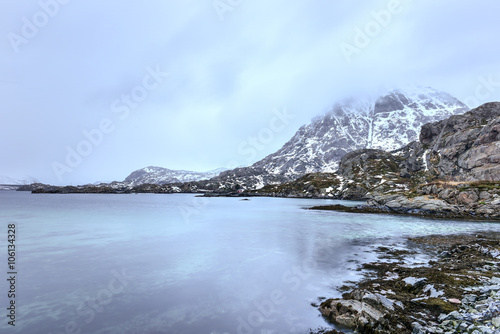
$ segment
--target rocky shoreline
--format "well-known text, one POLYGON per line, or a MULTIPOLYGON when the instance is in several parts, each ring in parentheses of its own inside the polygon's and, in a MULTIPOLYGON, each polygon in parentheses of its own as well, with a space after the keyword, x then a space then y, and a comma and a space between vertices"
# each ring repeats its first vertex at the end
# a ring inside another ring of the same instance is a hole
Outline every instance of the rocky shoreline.
POLYGON ((359 333, 413 333, 417 334, 438 333, 454 333, 493 334, 500 333, 500 232, 491 232, 466 235, 432 236, 407 239, 409 251, 391 246, 378 248, 379 261, 363 264, 359 270, 365 270, 365 279, 354 285, 341 287, 340 291, 346 291, 340 299, 329 299, 322 302, 318 309, 324 317, 335 325, 337 329, 318 329, 309 333, 314 334, 342 333, 342 328, 359 333), (412 256, 425 254, 431 259, 425 263, 414 263, 412 256))
POLYGON ((340 205, 322 206, 317 206, 310 209, 341 211, 346 212, 402 214, 437 218, 479 220, 500 220, 500 182, 480 181, 476 182, 435 182, 419 186, 414 191, 401 194, 385 194, 372 196, 365 205, 360 205, 353 207, 348 207, 340 205))

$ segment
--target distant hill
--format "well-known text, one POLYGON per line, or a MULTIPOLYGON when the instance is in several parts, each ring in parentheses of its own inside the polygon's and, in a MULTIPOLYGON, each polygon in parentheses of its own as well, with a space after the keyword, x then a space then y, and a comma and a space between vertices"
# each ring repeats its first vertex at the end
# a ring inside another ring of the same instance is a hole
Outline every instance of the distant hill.
POLYGON ((24 185, 28 185, 33 183, 37 183, 39 182, 36 178, 29 176, 27 176, 23 178, 18 179, 5 176, 0 176, 0 190, 17 190, 18 186, 24 185))
POLYGON ((173 170, 161 167, 149 166, 132 172, 122 183, 128 186, 135 186, 143 184, 164 184, 186 182, 205 180, 217 176, 226 169, 221 168, 205 172, 198 172, 182 170, 173 170))

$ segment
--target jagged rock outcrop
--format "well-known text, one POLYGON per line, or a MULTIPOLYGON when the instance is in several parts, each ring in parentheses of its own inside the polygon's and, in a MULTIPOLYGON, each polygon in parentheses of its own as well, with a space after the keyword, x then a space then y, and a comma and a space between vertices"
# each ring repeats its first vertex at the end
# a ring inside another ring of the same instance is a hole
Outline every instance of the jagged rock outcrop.
POLYGON ((453 116, 445 120, 424 125, 421 132, 420 141, 428 150, 426 157, 428 169, 433 176, 443 179, 447 178, 459 181, 500 180, 500 103, 494 102, 485 104, 465 114, 453 116))
POLYGON ((416 174, 421 171, 425 170, 426 163, 424 155, 425 151, 424 145, 420 141, 415 141, 391 153, 397 158, 399 162, 400 172, 400 176, 404 178, 416 178, 416 174))
POLYGON ((383 150, 369 149, 363 149, 347 153, 341 160, 337 173, 345 178, 354 180, 360 177, 365 178, 368 172, 370 176, 378 175, 385 175, 388 173, 397 173, 399 170, 399 166, 396 160, 392 154, 383 150), (380 163, 376 164, 373 164, 375 161, 380 163))

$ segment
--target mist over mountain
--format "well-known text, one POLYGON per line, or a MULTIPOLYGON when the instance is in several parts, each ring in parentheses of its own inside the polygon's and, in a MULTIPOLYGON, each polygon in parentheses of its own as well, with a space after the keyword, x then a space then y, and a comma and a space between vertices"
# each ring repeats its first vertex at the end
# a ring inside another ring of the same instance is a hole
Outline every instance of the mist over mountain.
POLYGON ((320 172, 333 172, 337 170, 341 158, 347 153, 358 149, 371 148, 392 151, 418 139, 422 125, 445 119, 453 115, 465 113, 470 109, 463 103, 449 94, 429 87, 414 87, 410 89, 396 89, 374 99, 349 99, 336 103, 330 111, 313 119, 310 124, 302 126, 296 133, 281 149, 248 167, 226 171, 212 180, 220 183, 231 182, 244 185, 250 188, 258 188, 270 183, 276 183, 294 179, 307 173, 320 172))

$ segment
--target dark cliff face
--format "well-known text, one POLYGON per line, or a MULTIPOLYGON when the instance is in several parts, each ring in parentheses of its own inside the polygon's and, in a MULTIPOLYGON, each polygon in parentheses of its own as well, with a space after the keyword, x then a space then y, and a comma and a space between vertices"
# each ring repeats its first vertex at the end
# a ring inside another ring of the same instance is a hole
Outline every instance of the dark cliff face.
POLYGON ((499 116, 500 102, 490 102, 482 105, 464 114, 453 116, 443 120, 423 125, 420 135, 420 141, 424 144, 430 145, 431 143, 435 143, 440 137, 445 137, 456 132, 483 126, 488 122, 499 116))
POLYGON ((453 116, 445 120, 424 125, 420 135, 420 141, 427 150, 425 157, 429 171, 433 176, 443 179, 447 178, 459 181, 476 181, 485 180, 489 181, 500 180, 500 102, 494 102, 485 104, 465 114, 453 116))
POLYGON ((399 158, 400 170, 400 175, 405 178, 409 178, 413 176, 416 172, 425 171, 425 160, 424 156, 425 150, 424 146, 420 141, 415 141, 398 150, 392 152, 393 155, 399 158))
POLYGON ((384 172, 397 172, 398 166, 394 161, 394 157, 388 152, 382 150, 370 149, 364 149, 347 153, 341 160, 337 173, 342 176, 349 179, 354 179, 358 177, 359 172, 364 173, 361 175, 366 175, 366 173, 377 174, 384 174, 384 172), (379 168, 375 169, 371 168, 366 168, 369 161, 379 161, 379 168), (392 167, 382 170, 383 165, 387 167, 390 165, 392 167))

